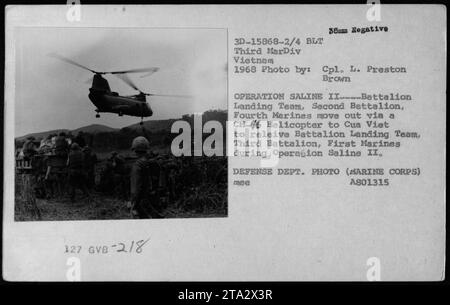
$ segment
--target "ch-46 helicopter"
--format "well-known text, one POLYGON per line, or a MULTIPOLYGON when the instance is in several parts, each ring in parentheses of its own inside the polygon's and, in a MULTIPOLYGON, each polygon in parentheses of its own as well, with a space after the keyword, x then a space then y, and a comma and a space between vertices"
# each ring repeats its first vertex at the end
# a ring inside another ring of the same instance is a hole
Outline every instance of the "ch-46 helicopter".
POLYGON ((147 72, 147 76, 156 72, 160 69, 156 67, 152 67, 135 69, 118 71, 111 71, 107 72, 103 71, 95 71, 72 60, 57 54, 50 54, 49 56, 59 59, 63 61, 94 73, 92 84, 88 97, 96 107, 96 117, 99 118, 101 113, 115 113, 121 116, 126 115, 139 117, 141 118, 140 125, 143 125, 143 118, 152 116, 153 112, 150 106, 147 102, 146 97, 148 96, 185 97, 191 97, 186 95, 173 95, 146 93, 140 90, 131 80, 127 75, 129 73, 142 73, 147 72), (139 92, 138 94, 129 96, 122 96, 115 92, 111 91, 108 81, 101 75, 111 74, 115 75, 131 87, 139 92))

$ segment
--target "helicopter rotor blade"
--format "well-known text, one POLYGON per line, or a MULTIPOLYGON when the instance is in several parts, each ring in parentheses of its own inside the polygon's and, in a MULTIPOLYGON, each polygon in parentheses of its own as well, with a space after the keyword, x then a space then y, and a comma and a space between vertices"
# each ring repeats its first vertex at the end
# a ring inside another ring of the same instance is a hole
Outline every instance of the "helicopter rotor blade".
POLYGON ((156 67, 148 67, 146 68, 142 68, 126 70, 118 71, 114 71, 106 72, 104 73, 111 74, 121 74, 132 73, 136 73, 149 72, 149 74, 147 74, 147 76, 156 72, 160 69, 156 67))
POLYGON ((127 74, 115 74, 116 78, 117 77, 127 84, 132 88, 140 92, 142 91, 133 83, 133 82, 128 76, 127 74))
POLYGON ((48 56, 59 59, 60 60, 65 62, 76 66, 89 71, 93 73, 100 73, 102 72, 98 72, 80 64, 72 60, 55 53, 52 53, 48 55, 48 56))
POLYGON ((56 53, 51 53, 47 55, 49 56, 60 60, 65 62, 76 66, 89 71, 96 74, 111 74, 118 75, 128 73, 139 73, 148 72, 148 75, 152 74, 158 71, 160 69, 156 67, 150 67, 134 69, 117 71, 111 71, 107 72, 103 71, 96 71, 91 69, 72 60, 60 55, 56 53))
POLYGON ((177 95, 161 94, 156 94, 148 93, 144 93, 145 95, 150 96, 168 97, 172 97, 185 98, 192 98, 192 96, 190 95, 177 95))
POLYGON ((140 76, 140 78, 144 78, 149 76, 158 71, 160 69, 158 69, 154 71, 150 71, 144 75, 140 76))

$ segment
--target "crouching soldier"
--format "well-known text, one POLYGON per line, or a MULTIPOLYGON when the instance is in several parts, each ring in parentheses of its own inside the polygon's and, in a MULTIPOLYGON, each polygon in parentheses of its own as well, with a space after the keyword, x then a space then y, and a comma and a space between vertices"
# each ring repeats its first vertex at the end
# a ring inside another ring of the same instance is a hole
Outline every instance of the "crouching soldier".
POLYGON ((140 218, 164 218, 155 208, 150 201, 150 194, 152 189, 152 185, 150 169, 150 161, 148 156, 149 144, 148 140, 141 136, 133 140, 131 149, 136 155, 137 159, 132 166, 130 180, 131 203, 132 213, 134 217, 136 216, 140 218))

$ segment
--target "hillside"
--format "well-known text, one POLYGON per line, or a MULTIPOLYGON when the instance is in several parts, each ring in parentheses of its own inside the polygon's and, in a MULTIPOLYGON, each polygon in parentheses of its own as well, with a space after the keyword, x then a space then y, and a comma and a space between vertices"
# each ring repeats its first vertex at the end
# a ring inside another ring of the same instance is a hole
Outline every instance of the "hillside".
MULTIPOLYGON (((150 120, 144 121, 143 127, 148 130, 154 133, 165 132, 170 132, 171 127, 174 122, 178 120, 184 120, 189 122, 193 125, 193 115, 186 114, 181 117, 176 119, 156 120, 150 120)), ((222 110, 216 111, 207 111, 203 113, 203 117, 202 120, 204 124, 206 121, 215 120, 221 122, 225 128, 228 115, 226 111, 222 110)), ((120 130, 127 131, 142 131, 142 126, 137 123, 125 127, 120 130)))
POLYGON ((154 120, 152 120, 144 121, 142 126, 139 124, 140 123, 133 124, 125 127, 120 130, 141 131, 143 126, 144 128, 153 132, 164 131, 169 131, 173 123, 181 118, 178 119, 154 120))
POLYGON ((80 131, 89 133, 94 134, 102 132, 109 132, 116 131, 118 130, 104 125, 96 124, 86 126, 82 127, 73 130, 63 129, 58 129, 47 131, 29 134, 19 137, 16 138, 17 141, 22 141, 31 136, 35 137, 35 139, 41 139, 46 137, 51 134, 58 134, 61 132, 69 133, 70 132, 75 135, 80 131))
MULTIPOLYGON (((154 148, 161 148, 168 147, 173 139, 176 135, 171 133, 171 127, 175 121, 180 120, 187 121, 193 128, 194 122, 194 115, 183 115, 182 118, 175 119, 155 120, 150 120, 144 121, 143 127, 139 123, 130 125, 120 129, 115 129, 104 125, 94 124, 86 126, 73 130, 60 129, 30 134, 16 138, 16 147, 21 147, 26 138, 32 135, 38 141, 50 134, 62 132, 70 133, 74 136, 78 135, 81 130, 83 133, 83 137, 87 145, 98 151, 124 150, 129 149, 133 139, 138 136, 145 136, 152 144, 154 148)), ((222 124, 224 132, 226 129, 227 112, 222 110, 212 110, 203 112, 202 123, 213 120, 218 121, 222 124)))
POLYGON ((41 132, 28 134, 23 136, 19 137, 16 138, 16 141, 23 141, 27 138, 31 136, 35 137, 35 139, 41 139, 46 137, 51 134, 59 134, 60 132, 64 132, 66 133, 70 131, 67 129, 56 129, 54 130, 47 131, 41 132))
POLYGON ((108 132, 117 131, 117 129, 108 126, 97 124, 94 124, 90 125, 76 129, 71 131, 73 133, 71 134, 76 134, 81 131, 89 133, 94 134, 101 132, 108 132))

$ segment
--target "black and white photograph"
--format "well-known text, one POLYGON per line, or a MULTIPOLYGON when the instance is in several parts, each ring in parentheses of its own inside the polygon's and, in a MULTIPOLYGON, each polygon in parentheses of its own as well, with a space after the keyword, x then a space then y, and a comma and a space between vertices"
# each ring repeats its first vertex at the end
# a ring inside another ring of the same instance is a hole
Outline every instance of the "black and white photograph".
POLYGON ((15 221, 84 220, 213 217, 227 217, 227 163, 225 149, 227 110, 226 29, 182 29, 23 27, 16 29, 17 38, 15 47, 17 54, 15 92, 15 221), (204 127, 209 123, 214 125, 207 133, 204 127))
POLYGON ((75 1, 57 5, 10 5, 5 8, 5 61, 3 215, 3 279, 12 282, 159 282, 172 287, 168 294, 158 288, 145 292, 151 302, 157 293, 167 300, 186 304, 268 302, 282 299, 278 284, 288 284, 296 301, 302 296, 290 282, 443 282, 446 275, 446 120, 447 11, 444 5, 370 3, 317 5, 307 4, 185 5, 145 4, 89 5, 75 1), (214 283, 205 288, 185 282, 214 283))

